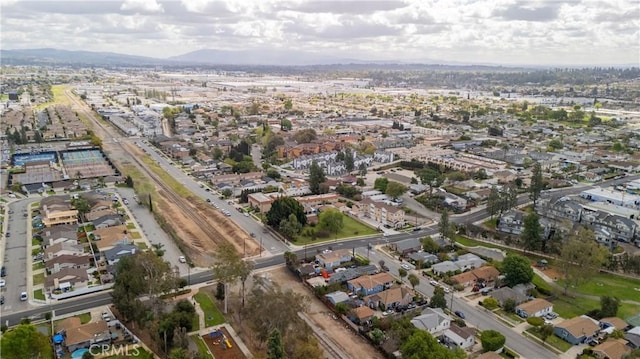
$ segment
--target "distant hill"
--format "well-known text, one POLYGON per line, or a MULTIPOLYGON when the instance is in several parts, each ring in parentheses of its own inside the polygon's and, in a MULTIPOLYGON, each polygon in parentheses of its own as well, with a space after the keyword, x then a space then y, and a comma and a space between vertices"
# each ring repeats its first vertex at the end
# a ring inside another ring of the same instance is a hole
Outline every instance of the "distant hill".
POLYGON ((158 65, 171 63, 170 61, 148 57, 121 54, 109 52, 73 51, 64 50, 49 48, 43 48, 39 49, 7 50, 0 50, 0 56, 4 65, 19 65, 23 64, 30 65, 64 64, 75 65, 94 65, 98 66, 111 65, 158 65))
POLYGON ((172 57, 168 59, 185 63, 202 64, 229 65, 253 65, 280 66, 296 66, 319 65, 344 64, 355 64, 376 63, 372 61, 364 61, 355 59, 341 58, 332 56, 300 51, 286 50, 253 50, 233 51, 209 49, 203 49, 172 57))

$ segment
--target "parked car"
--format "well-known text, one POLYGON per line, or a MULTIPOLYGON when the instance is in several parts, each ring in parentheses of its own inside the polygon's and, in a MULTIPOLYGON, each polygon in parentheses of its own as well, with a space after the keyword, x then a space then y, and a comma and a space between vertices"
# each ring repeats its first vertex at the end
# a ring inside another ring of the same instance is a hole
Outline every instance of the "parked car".
POLYGON ((111 316, 107 312, 103 312, 102 315, 102 319, 107 322, 109 322, 111 320, 111 316))
POLYGON ((459 311, 456 311, 454 312, 456 316, 460 317, 461 319, 465 319, 465 314, 463 312, 459 311))
POLYGON ((6 283, 7 282, 3 279, 0 279, 0 288, 5 287, 6 283))
POLYGON ((20 296, 20 300, 23 301, 24 301, 28 300, 28 296, 27 292, 22 292, 20 296))
POLYGON ((434 280, 430 280, 430 281, 429 283, 433 286, 438 286, 438 282, 434 280))
POLYGON ((3 305, 5 301, 5 298, 3 294, 1 297, 0 295, 0 305, 3 305))
POLYGON ((186 259, 185 256, 179 256, 179 262, 184 263, 186 263, 186 259))
POLYGON ((410 270, 411 268, 408 264, 404 263, 401 265, 402 268, 406 270, 410 270))
POLYGON ((0 275, 1 277, 5 277, 6 275, 6 268, 7 267, 3 266, 2 267, 0 270, 0 275))

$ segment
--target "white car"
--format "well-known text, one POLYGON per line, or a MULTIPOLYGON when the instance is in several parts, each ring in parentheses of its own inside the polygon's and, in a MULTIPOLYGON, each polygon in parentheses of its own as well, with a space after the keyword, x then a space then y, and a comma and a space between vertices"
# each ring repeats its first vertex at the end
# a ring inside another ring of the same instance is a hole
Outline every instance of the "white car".
POLYGON ((5 286, 6 285, 6 281, 4 279, 0 279, 0 288, 5 286))
POLYGON ((186 263, 186 259, 185 256, 179 256, 179 262, 184 263, 186 263))
POLYGON ((438 282, 434 280, 431 280, 429 283, 434 286, 438 286, 438 282))
POLYGON ((407 264, 405 263, 401 265, 402 268, 406 270, 410 270, 412 268, 407 264))

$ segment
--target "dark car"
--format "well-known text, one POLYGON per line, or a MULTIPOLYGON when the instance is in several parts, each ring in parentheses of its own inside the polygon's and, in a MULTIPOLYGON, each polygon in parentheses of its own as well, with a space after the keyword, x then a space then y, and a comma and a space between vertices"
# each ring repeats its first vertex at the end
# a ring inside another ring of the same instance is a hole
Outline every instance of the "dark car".
POLYGON ((6 275, 6 268, 7 267, 3 266, 2 267, 0 270, 0 277, 5 277, 6 275))
POLYGON ((2 294, 2 296, 0 296, 0 305, 4 304, 5 300, 5 298, 2 294))
POLYGON ((210 203, 211 201, 212 200, 208 198, 207 197, 206 202, 210 203))
POLYGON ((465 319, 465 316, 463 312, 459 311, 455 311, 455 315, 456 315, 462 319, 465 319))

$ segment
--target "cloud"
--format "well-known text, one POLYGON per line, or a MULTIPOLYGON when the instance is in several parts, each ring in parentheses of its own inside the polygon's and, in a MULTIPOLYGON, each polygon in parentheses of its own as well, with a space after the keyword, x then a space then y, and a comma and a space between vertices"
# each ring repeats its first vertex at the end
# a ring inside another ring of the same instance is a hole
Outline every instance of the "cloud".
POLYGON ((402 8, 408 5, 402 1, 386 0, 317 0, 298 3, 284 3, 280 9, 313 14, 318 13, 351 14, 369 14, 380 11, 387 11, 402 8))
POLYGON ((556 6, 546 6, 538 7, 530 5, 522 5, 518 3, 506 7, 508 8, 501 11, 497 11, 495 14, 509 21, 529 21, 544 22, 556 19, 558 14, 558 10, 556 6))
POLYGON ((139 10, 147 12, 164 12, 164 7, 155 0, 125 0, 120 7, 121 10, 139 10))

